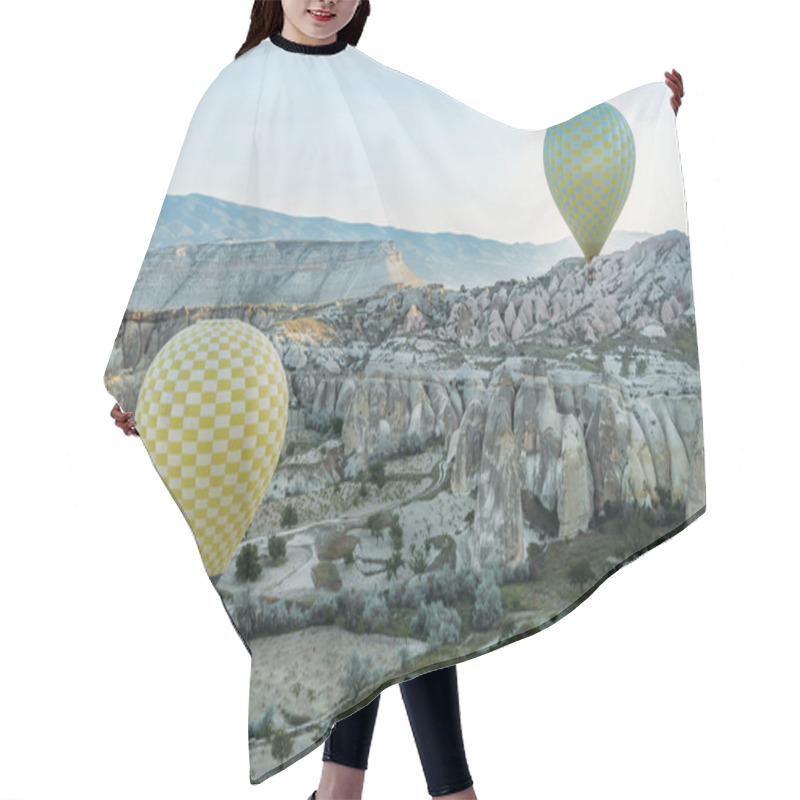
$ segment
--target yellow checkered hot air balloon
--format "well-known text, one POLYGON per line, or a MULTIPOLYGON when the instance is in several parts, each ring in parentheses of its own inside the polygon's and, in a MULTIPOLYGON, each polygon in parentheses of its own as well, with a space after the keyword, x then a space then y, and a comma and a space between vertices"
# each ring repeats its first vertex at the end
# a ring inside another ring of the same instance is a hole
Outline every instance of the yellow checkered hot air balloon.
POLYGON ((153 462, 194 533, 206 571, 213 579, 225 570, 249 526, 274 473, 282 447, 287 420, 288 388, 283 366, 270 340, 254 326, 236 319, 202 320, 180 331, 163 345, 146 372, 136 407, 137 428, 153 462))
POLYGON ((544 142, 544 166, 548 184, 557 207, 584 254, 588 265, 600 252, 623 208, 631 188, 635 167, 635 147, 633 133, 625 117, 611 104, 604 102, 565 122, 547 129, 544 142))

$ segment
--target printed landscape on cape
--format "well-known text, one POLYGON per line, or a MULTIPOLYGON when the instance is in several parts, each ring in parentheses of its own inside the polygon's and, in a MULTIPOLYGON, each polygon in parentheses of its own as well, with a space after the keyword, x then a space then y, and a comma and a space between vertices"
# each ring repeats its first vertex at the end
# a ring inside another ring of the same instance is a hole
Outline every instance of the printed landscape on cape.
POLYGON ((389 685, 493 650, 542 630, 576 607, 615 571, 686 527, 706 510, 700 379, 689 241, 674 115, 664 82, 645 84, 540 132, 512 128, 350 47, 326 56, 287 51, 268 38, 223 69, 199 102, 108 361, 103 384, 124 410, 134 410, 141 441, 196 538, 200 560, 252 659, 248 729, 252 783, 259 783, 322 745, 335 722, 364 706, 389 685))

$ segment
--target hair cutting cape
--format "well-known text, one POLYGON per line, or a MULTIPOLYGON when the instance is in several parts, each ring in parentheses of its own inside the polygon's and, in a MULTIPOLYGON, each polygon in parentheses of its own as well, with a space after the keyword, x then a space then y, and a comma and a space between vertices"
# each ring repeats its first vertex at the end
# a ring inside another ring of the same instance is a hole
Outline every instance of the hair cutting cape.
POLYGON ((486 116, 425 83, 385 66, 346 42, 304 47, 274 34, 224 68, 199 101, 106 367, 104 385, 124 410, 134 410, 143 446, 194 535, 202 564, 252 659, 248 733, 252 783, 259 783, 322 745, 336 722, 363 707, 389 685, 490 652, 540 631, 572 611, 614 572, 683 529, 705 511, 704 443, 689 241, 671 92, 662 80, 626 92, 545 130, 517 129, 486 116))

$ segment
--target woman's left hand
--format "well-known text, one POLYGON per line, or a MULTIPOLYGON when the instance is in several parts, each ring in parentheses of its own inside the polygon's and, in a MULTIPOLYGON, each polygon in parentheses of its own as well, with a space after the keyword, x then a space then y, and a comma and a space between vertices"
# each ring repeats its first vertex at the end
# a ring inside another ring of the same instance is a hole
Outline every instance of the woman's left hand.
POLYGON ((667 80, 664 82, 673 90, 673 96, 670 101, 676 116, 681 103, 681 99, 684 94, 683 83, 682 76, 674 69, 670 72, 665 72, 667 80))

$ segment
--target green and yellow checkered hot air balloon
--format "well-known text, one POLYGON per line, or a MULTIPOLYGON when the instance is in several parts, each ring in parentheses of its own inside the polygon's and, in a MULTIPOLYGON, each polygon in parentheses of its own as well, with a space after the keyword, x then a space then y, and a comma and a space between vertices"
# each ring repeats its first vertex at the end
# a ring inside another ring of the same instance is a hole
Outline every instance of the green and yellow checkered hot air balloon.
POLYGON ((557 207, 584 254, 588 266, 601 250, 621 213, 631 188, 635 167, 635 147, 633 134, 625 117, 611 104, 604 102, 565 122, 547 129, 543 147, 544 167, 549 187, 557 207))
POLYGON ((137 427, 155 467, 192 528, 207 574, 215 580, 227 567, 253 519, 274 472, 282 447, 288 414, 288 385, 282 364, 270 340, 254 326, 236 319, 202 320, 180 331, 163 345, 146 371, 136 407, 137 427))

